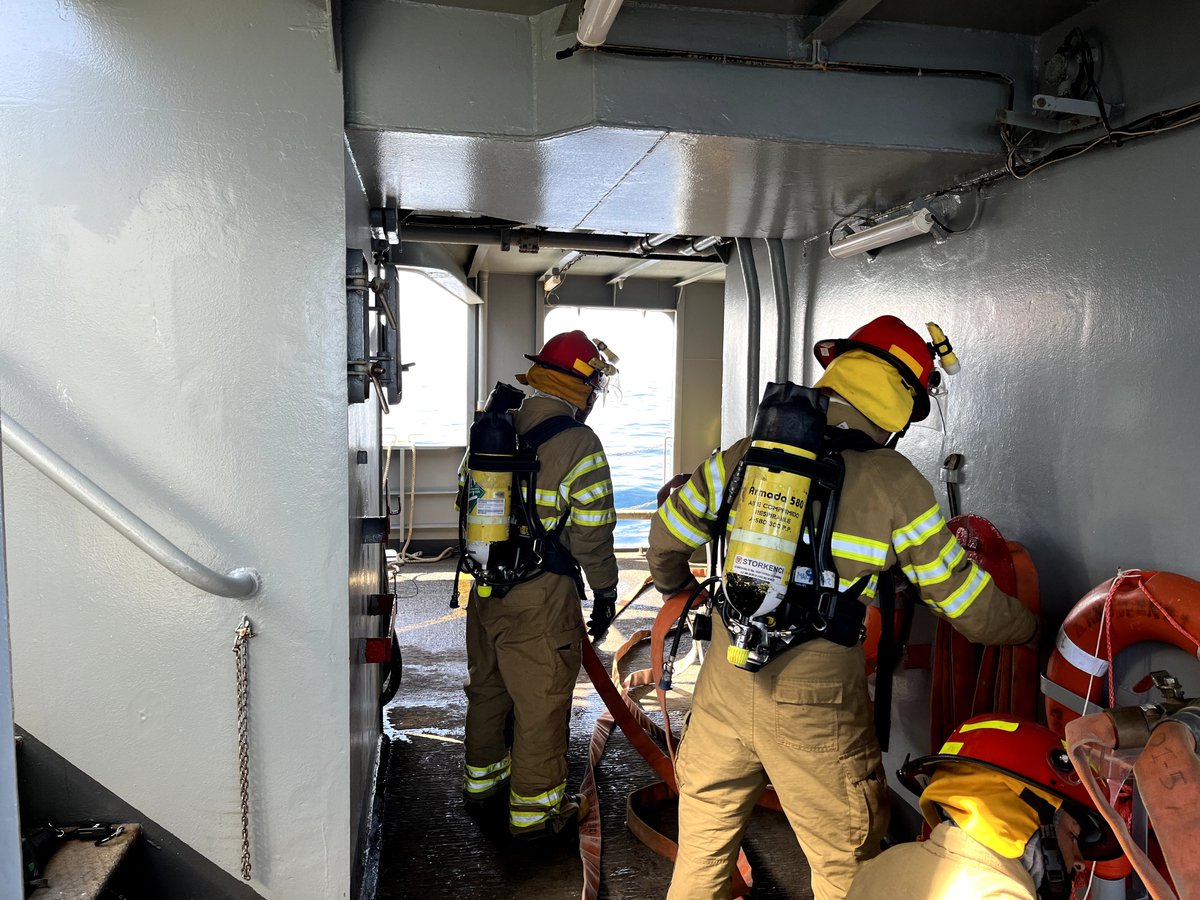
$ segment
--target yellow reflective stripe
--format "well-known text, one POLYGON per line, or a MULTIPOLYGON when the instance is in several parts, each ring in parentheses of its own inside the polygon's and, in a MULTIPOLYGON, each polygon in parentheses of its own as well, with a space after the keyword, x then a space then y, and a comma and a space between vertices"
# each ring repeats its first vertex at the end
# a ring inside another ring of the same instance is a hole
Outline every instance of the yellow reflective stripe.
POLYGON ((696 515, 709 520, 715 520, 716 514, 710 511, 705 499, 696 492, 690 480, 677 495, 690 510, 696 515))
POLYGON ((527 828, 543 824, 551 819, 555 811, 551 810, 536 812, 519 812, 515 811, 510 808, 510 825, 516 828, 527 828))
POLYGON ((567 475, 563 480, 562 485, 564 491, 569 493, 570 487, 578 477, 608 465, 604 453, 601 452, 584 457, 567 475))
POLYGON ((939 755, 957 755, 961 750, 963 746, 963 742, 948 742, 944 744, 939 752, 939 755))
POLYGON ((574 525, 580 525, 590 527, 595 527, 616 522, 616 510, 610 509, 597 511, 574 509, 571 512, 570 522, 574 525))
POLYGON ((988 584, 991 580, 991 576, 971 562, 969 573, 963 584, 943 601, 935 604, 948 618, 955 618, 965 612, 988 584))
POLYGON ((475 794, 487 792, 500 785, 510 777, 510 773, 506 771, 502 773, 486 779, 476 778, 466 778, 464 789, 469 793, 475 794))
POLYGON ((550 517, 541 517, 540 521, 543 527, 547 531, 552 531, 557 525, 560 519, 556 516, 550 517))
POLYGON ((856 561, 882 565, 886 562, 888 550, 888 544, 866 538, 840 533, 835 531, 832 540, 832 548, 834 556, 856 561))
POLYGON ((936 584, 946 580, 952 573, 953 569, 963 557, 964 553, 963 549, 956 539, 952 536, 939 554, 938 558, 929 563, 915 566, 904 566, 903 570, 910 581, 925 586, 936 584))
POLYGON ((482 777, 490 775, 496 772, 508 770, 511 765, 511 756, 507 754, 504 758, 499 761, 488 766, 483 767, 473 766, 468 764, 464 767, 469 775, 477 777, 482 777))
POLYGON ((719 508, 725 489, 725 471, 722 454, 718 452, 711 457, 704 465, 703 472, 709 496, 712 500, 713 509, 719 508))
POLYGON ((988 720, 964 724, 957 729, 961 733, 980 729, 997 730, 1008 732, 1014 732, 1018 729, 1020 722, 1001 720, 996 720, 988 720))
POLYGON ((510 777, 511 761, 510 755, 500 761, 485 767, 466 765, 464 781, 466 791, 473 794, 487 792, 502 783, 510 777))
POLYGON ((584 490, 572 494, 571 498, 575 501, 582 504, 586 504, 613 494, 613 487, 610 480, 606 479, 584 490))
POLYGON ((556 509, 559 508, 559 500, 557 492, 549 490, 536 489, 536 502, 538 505, 556 509))
POLYGON ((707 538, 688 525, 676 512, 674 508, 673 498, 669 498, 658 510, 658 515, 673 536, 689 547, 696 547, 706 542, 707 538))
MULTIPOLYGON (((860 596, 863 600, 869 600, 874 598, 877 592, 878 574, 872 574, 860 596)), ((860 579, 851 579, 839 578, 839 592, 843 593, 860 579)))
POLYGON ((931 508, 906 525, 892 532, 892 543, 897 553, 913 546, 918 546, 939 529, 945 525, 938 506, 935 505, 931 508))
POLYGON ((530 796, 522 795, 514 791, 510 795, 510 802, 512 806, 540 807, 557 808, 565 793, 566 781, 544 792, 530 796))

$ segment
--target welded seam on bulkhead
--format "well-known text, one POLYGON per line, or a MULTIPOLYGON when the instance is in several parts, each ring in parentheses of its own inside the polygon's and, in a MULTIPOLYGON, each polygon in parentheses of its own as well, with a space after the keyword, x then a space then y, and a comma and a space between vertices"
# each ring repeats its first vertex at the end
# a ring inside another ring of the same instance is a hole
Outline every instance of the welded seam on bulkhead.
POLYGON ((598 210, 612 194, 657 148, 672 133, 666 130, 620 177, 588 211, 575 227, 583 228, 588 218, 598 210))

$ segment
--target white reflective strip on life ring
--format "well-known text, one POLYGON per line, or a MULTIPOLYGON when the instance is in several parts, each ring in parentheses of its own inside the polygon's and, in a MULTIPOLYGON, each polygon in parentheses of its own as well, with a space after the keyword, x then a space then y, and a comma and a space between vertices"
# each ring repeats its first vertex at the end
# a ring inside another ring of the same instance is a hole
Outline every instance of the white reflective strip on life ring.
POLYGON ((1064 629, 1060 629, 1056 639, 1056 647, 1065 660, 1077 669, 1084 673, 1094 677, 1099 677, 1105 675, 1108 669, 1108 663, 1077 646, 1066 633, 1064 629))

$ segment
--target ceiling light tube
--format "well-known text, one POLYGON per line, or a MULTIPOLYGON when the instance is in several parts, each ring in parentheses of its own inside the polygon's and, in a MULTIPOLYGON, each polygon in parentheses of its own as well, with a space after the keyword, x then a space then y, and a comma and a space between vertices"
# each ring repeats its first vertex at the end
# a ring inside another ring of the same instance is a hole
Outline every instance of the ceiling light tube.
POLYGON ((915 212, 854 233, 829 246, 828 251, 831 257, 841 259, 872 250, 916 236, 929 233, 935 224, 929 209, 922 209, 915 212))
POLYGON ((624 0, 586 0, 584 9, 580 18, 577 36, 578 43, 586 47, 595 47, 604 44, 612 24, 624 0))

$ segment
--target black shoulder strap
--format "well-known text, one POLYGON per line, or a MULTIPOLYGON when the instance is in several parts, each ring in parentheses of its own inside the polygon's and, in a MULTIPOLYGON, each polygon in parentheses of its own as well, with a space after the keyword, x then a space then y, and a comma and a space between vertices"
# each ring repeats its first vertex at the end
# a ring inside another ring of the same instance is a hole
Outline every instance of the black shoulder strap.
POLYGON ((828 450, 832 449, 839 452, 847 450, 866 452, 885 448, 865 433, 856 429, 841 428, 829 426, 825 430, 823 447, 828 450))
POLYGON ((567 430, 586 426, 569 416, 561 415, 548 418, 539 423, 521 435, 522 440, 530 447, 536 451, 539 447, 553 437, 567 430))

